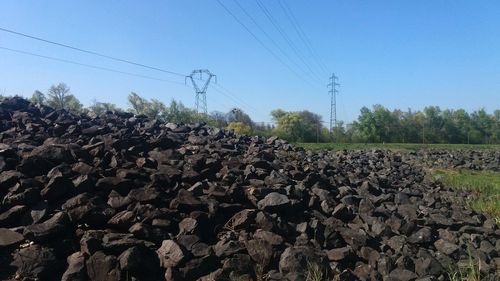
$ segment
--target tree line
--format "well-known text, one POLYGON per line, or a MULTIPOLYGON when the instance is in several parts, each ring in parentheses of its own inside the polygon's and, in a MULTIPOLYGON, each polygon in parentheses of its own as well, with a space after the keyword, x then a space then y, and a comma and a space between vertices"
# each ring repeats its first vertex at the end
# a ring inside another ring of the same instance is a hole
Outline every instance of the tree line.
POLYGON ((494 110, 493 114, 489 114, 483 109, 479 109, 469 113, 463 109, 451 110, 453 109, 441 109, 437 106, 430 106, 426 107, 421 111, 413 111, 409 108, 406 112, 398 109, 391 111, 381 105, 375 105, 371 110, 366 107, 362 108, 357 121, 352 124, 352 129, 347 132, 350 136, 351 141, 403 143, 458 143, 485 144, 496 144, 500 143, 500 109, 494 110))
MULTIPOLYGON (((100 114, 110 111, 128 111, 138 115, 143 115, 166 122, 185 123, 205 122, 211 126, 230 129, 240 134, 269 136, 274 135, 292 142, 329 142, 333 141, 347 143, 451 143, 500 144, 500 109, 495 110, 492 114, 487 113, 483 108, 470 113, 463 109, 441 109, 436 106, 429 106, 420 111, 394 109, 390 110, 381 105, 374 105, 371 109, 363 106, 356 121, 347 125, 340 121, 331 133, 325 126, 320 115, 306 110, 300 111, 287 111, 280 109, 273 110, 270 114, 273 122, 267 123, 254 122, 249 115, 239 108, 234 108, 227 112, 214 111, 205 116, 188 107, 184 106, 182 102, 173 100, 168 105, 156 99, 146 99, 133 92, 128 95, 129 108, 123 109, 112 103, 94 101, 89 107, 84 107, 76 97, 70 92, 70 88, 64 82, 50 87, 46 94, 36 90, 31 97, 32 102, 39 105, 46 105, 56 109, 63 109, 75 113, 89 113, 100 114)), ((0 96, 0 100, 6 97, 0 96)))

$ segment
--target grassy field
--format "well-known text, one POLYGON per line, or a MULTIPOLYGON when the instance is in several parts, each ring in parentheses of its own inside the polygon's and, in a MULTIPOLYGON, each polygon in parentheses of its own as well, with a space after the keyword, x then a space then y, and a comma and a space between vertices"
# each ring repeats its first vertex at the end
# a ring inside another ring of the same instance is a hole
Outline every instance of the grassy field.
POLYGON ((471 207, 479 211, 489 213, 500 223, 500 172, 484 171, 475 171, 463 170, 459 171, 449 170, 434 170, 433 173, 434 177, 442 182, 446 185, 454 188, 472 191, 474 199, 470 201, 471 207))
POLYGON ((491 149, 495 149, 500 150, 500 145, 465 144, 417 144, 395 143, 389 143, 385 144, 379 143, 314 143, 296 143, 296 145, 304 148, 308 150, 348 150, 371 149, 398 150, 414 151, 422 149, 446 149, 450 150, 465 149, 476 150, 491 149))

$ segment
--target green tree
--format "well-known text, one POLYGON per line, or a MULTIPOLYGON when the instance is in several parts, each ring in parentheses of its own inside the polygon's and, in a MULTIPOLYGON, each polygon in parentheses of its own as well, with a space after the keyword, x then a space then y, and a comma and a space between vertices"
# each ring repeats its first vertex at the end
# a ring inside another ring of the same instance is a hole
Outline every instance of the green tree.
POLYGON ((494 117, 487 114, 487 112, 483 109, 475 111, 471 114, 471 122, 474 129, 478 131, 478 138, 480 135, 480 139, 474 139, 479 143, 491 143, 491 136, 495 133, 493 133, 495 125, 494 122, 494 117))
POLYGON ((276 109, 271 111, 271 114, 273 121, 278 122, 280 118, 284 116, 287 113, 284 110, 280 109, 276 109))
POLYGON ((227 113, 227 117, 226 118, 228 123, 236 122, 240 122, 250 127, 253 127, 253 122, 248 114, 245 113, 242 109, 238 108, 233 108, 227 113))
POLYGON ((163 120, 166 114, 166 106, 160 101, 156 99, 151 99, 151 101, 145 103, 144 114, 150 118, 163 120))
POLYGON ((232 130, 236 133, 239 134, 244 135, 248 135, 252 134, 252 128, 248 125, 242 122, 232 122, 228 124, 227 129, 232 130))
POLYGON ((423 112, 425 115, 425 138, 428 143, 441 143, 446 142, 443 140, 444 134, 443 128, 444 124, 441 109, 436 106, 428 106, 424 108, 423 112))
POLYGON ((45 95, 41 92, 37 90, 35 90, 31 98, 31 102, 38 105, 45 105, 46 99, 45 95))
POLYGON ((277 126, 275 129, 275 134, 286 140, 293 142, 309 142, 324 141, 321 137, 322 126, 321 117, 314 113, 308 111, 292 112, 286 112, 282 110, 273 110, 271 114, 274 120, 277 120, 277 126))
POLYGON ((378 141, 377 130, 376 124, 373 112, 367 107, 361 107, 360 114, 357 121, 353 122, 353 128, 355 137, 364 142, 374 142, 378 141))
POLYGON ((131 107, 131 111, 135 114, 139 115, 140 114, 145 114, 147 105, 147 100, 146 100, 138 95, 134 92, 131 92, 128 96, 128 101, 132 108, 131 107))
POLYGON ((60 83, 57 85, 53 85, 49 88, 48 93, 47 104, 52 107, 56 109, 64 109, 71 112, 76 113, 81 112, 83 106, 79 101, 74 95, 70 94, 70 88, 64 83, 60 83))
POLYGON ((214 111, 210 113, 209 118, 209 123, 212 127, 213 126, 220 128, 226 127, 228 125, 227 118, 227 114, 224 113, 219 111, 214 111))
POLYGON ((99 115, 109 111, 112 112, 118 112, 123 110, 121 109, 114 104, 113 103, 101 102, 97 102, 95 99, 92 104, 88 109, 93 112, 99 115))
POLYGON ((493 111, 493 118, 492 116, 493 121, 493 125, 492 142, 495 143, 500 143, 500 109, 493 111))
POLYGON ((196 121, 197 119, 197 113, 192 109, 185 107, 182 102, 178 102, 172 99, 171 104, 167 107, 166 108, 166 112, 164 116, 166 120, 167 121, 177 123, 191 123, 196 121))
POLYGON ((459 134, 457 138, 457 143, 469 143, 470 141, 471 122, 469 114, 463 109, 459 109, 454 111, 453 110, 452 119, 453 117, 453 122, 457 128, 459 132, 459 134))

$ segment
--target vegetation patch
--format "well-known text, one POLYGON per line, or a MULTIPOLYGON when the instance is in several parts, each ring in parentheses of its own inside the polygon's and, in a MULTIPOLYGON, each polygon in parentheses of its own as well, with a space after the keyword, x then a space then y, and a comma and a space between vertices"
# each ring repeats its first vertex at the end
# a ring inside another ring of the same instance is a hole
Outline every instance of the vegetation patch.
POLYGON ((451 170, 435 170, 432 172, 435 179, 439 180, 448 186, 462 190, 472 191, 472 197, 470 201, 471 207, 477 210, 491 214, 495 218, 497 222, 500 222, 500 172, 484 171, 479 171, 461 170, 457 171, 451 170))

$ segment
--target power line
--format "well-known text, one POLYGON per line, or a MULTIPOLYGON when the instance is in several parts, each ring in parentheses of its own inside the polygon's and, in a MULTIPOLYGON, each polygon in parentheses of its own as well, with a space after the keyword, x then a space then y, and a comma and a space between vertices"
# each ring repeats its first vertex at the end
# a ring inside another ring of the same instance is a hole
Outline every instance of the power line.
POLYGON ((299 74, 294 70, 268 47, 264 43, 264 42, 257 37, 244 23, 219 0, 216 0, 223 9, 237 22, 263 47, 276 59, 299 78, 303 81, 313 86, 315 85, 313 84, 307 80, 306 80, 299 74))
MULTIPOLYGON (((69 60, 38 54, 20 50, 4 47, 0 46, 0 49, 20 54, 32 56, 54 61, 70 64, 81 66, 89 68, 94 69, 115 73, 147 79, 156 81, 172 83, 184 86, 189 88, 193 88, 188 86, 184 83, 150 76, 127 72, 110 68, 87 64, 69 60)), ((233 108, 223 103, 216 99, 216 103, 220 105, 229 110, 233 108)), ((223 94, 231 98, 231 97, 221 91, 220 89, 213 88, 218 92, 223 94)), ((237 102, 233 97, 232 99, 237 102)))
POLYGON ((237 103, 241 105, 243 105, 253 110, 256 114, 258 110, 254 107, 243 100, 239 98, 234 94, 230 91, 219 84, 215 84, 216 86, 214 89, 218 92, 222 94, 231 99, 237 103), (218 86, 221 89, 217 89, 218 86))
MULTIPOLYGON (((28 52, 20 50, 13 49, 0 46, 0 49, 21 54, 42 58, 55 61, 60 62, 71 64, 85 67, 95 69, 116 73, 152 80, 163 82, 173 83, 176 84, 191 88, 183 83, 154 77, 134 73, 126 72, 122 71, 104 67, 81 63, 64 59, 57 58, 38 54, 28 52)), ((232 107, 228 106, 217 99, 215 99, 216 103, 217 104, 223 107, 229 111, 232 107)))
POLYGON ((229 111, 234 107, 230 106, 224 102, 221 101, 213 95, 211 95, 210 100, 210 102, 212 102, 225 110, 229 112, 229 111))
MULTIPOLYGON (((149 69, 184 77, 186 76, 181 73, 167 70, 124 59, 114 57, 88 50, 57 42, 19 32, 0 27, 0 31, 2 31, 16 35, 39 41, 70 49, 89 54, 137 66, 149 69)), ((170 80, 153 77, 119 70, 105 67, 82 63, 70 60, 38 54, 20 50, 18 50, 0 46, 1 49, 17 53, 46 59, 66 63, 85 67, 95 69, 116 73, 152 80, 177 84, 187 86, 183 83, 170 80)), ((250 107, 253 107, 251 106, 236 96, 232 97, 230 91, 221 86, 219 87, 227 92, 227 94, 218 89, 213 88, 218 92, 230 98, 237 103, 243 103, 250 107)), ((229 108, 225 104, 224 107, 229 108)))
POLYGON ((180 73, 163 69, 156 67, 150 66, 140 63, 135 62, 128 60, 115 57, 88 50, 53 41, 34 36, 19 32, 3 28, 0 27, 0 31, 2 31, 21 36, 35 40, 51 44, 70 49, 89 54, 105 58, 112 60, 121 62, 150 69, 183 77, 185 77, 185 74, 180 73))
POLYGON ((283 38, 292 50, 302 62, 311 73, 315 76, 318 81, 322 80, 315 71, 312 70, 312 69, 293 42, 287 34, 286 32, 279 24, 272 14, 260 0, 255 0, 261 10, 283 38))
POLYGON ((116 73, 132 76, 140 77, 141 78, 164 82, 173 83, 175 84, 184 85, 183 83, 175 81, 164 79, 149 76, 128 72, 118 70, 110 68, 104 67, 88 64, 78 62, 70 60, 64 59, 48 56, 38 54, 20 50, 14 49, 9 48, 0 46, 0 49, 21 54, 33 56, 50 60, 81 66, 89 68, 101 70, 116 73))
POLYGON ((294 15, 287 3, 284 1, 279 0, 278 2, 280 6, 289 20, 302 41, 307 48, 309 52, 319 66, 326 72, 328 71, 326 66, 323 62, 319 57, 313 46, 294 15))
POLYGON ((310 73, 306 71, 296 62, 288 55, 288 53, 283 50, 278 43, 274 40, 272 36, 267 33, 265 29, 260 25, 250 13, 248 13, 246 9, 240 4, 238 0, 233 0, 238 6, 245 14, 254 24, 267 38, 280 52, 283 55, 299 69, 304 73, 309 75, 314 79, 316 79, 316 77, 311 75, 310 73))

